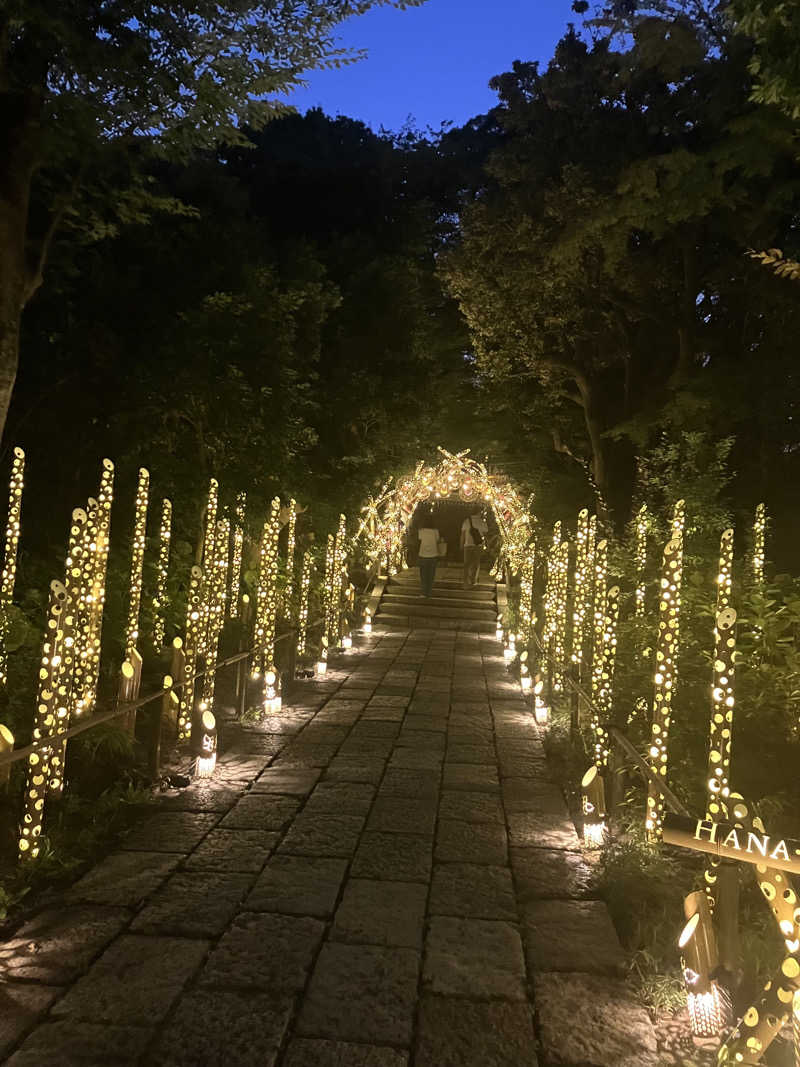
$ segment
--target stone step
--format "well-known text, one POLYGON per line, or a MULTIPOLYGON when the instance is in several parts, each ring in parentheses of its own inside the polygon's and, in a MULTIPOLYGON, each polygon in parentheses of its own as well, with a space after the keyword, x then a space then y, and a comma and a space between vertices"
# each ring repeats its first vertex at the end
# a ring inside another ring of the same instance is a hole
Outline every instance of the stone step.
POLYGON ((463 610, 478 610, 492 613, 496 619, 495 605, 492 601, 470 598, 459 598, 451 597, 448 592, 437 594, 435 588, 432 600, 425 600, 420 592, 398 592, 392 591, 383 594, 381 605, 426 606, 433 604, 438 606, 450 608, 456 614, 463 610))
MULTIPOLYGON (((489 585, 477 586, 465 589, 461 580, 442 580, 437 577, 434 583, 434 591, 458 600, 478 600, 489 603, 495 603, 495 584, 489 585)), ((414 574, 413 578, 402 581, 392 580, 388 583, 387 590, 396 593, 414 592, 419 590, 419 576, 414 574)))
POLYGON ((426 600, 421 598, 420 604, 408 604, 386 603, 382 600, 379 606, 377 617, 384 613, 435 618, 443 618, 485 621, 496 627, 496 615, 493 610, 461 608, 454 609, 445 605, 438 604, 435 598, 426 600))
POLYGON ((374 620, 374 624, 379 627, 395 630, 432 629, 456 630, 474 633, 493 633, 495 629, 495 622, 449 617, 440 618, 433 616, 403 615, 397 614, 378 614, 374 620))

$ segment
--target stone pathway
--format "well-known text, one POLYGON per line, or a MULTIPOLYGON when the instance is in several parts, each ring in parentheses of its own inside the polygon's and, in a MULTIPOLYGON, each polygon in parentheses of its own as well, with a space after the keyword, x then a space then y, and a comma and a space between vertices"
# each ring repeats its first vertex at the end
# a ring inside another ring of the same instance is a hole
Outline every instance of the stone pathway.
POLYGON ((655 1037, 645 1012, 632 1001, 622 977, 623 956, 603 902, 592 898, 591 879, 559 789, 550 781, 540 738, 516 684, 509 680, 497 641, 479 633, 416 629, 359 639, 357 650, 336 659, 325 681, 303 683, 295 704, 255 728, 228 724, 214 784, 197 784, 169 799, 67 893, 61 906, 41 912, 0 949, 0 1053, 12 1067, 132 1064, 172 1067, 502 1067, 656 1067, 655 1037))

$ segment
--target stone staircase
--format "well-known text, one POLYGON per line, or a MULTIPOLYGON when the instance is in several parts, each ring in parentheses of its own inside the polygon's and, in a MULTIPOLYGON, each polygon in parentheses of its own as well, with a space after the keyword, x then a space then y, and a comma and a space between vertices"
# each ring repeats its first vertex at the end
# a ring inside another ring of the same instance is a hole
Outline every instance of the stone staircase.
POLYGON ((400 630, 418 628, 458 630, 480 633, 492 633, 496 630, 497 610, 496 585, 488 576, 482 575, 477 586, 467 589, 463 587, 461 566, 439 564, 437 569, 432 598, 426 599, 421 595, 418 570, 414 568, 402 571, 389 580, 382 594, 374 620, 376 625, 400 630))

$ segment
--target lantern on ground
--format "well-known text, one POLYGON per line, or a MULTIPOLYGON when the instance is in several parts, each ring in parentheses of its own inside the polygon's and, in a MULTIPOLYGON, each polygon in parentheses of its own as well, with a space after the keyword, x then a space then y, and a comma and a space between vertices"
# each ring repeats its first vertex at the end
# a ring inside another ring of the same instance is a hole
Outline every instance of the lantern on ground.
POLYGON ((282 699, 280 693, 280 679, 274 667, 269 667, 265 673, 265 711, 268 713, 274 713, 280 711, 282 704, 282 699))
POLYGON ((216 765, 217 751, 217 732, 215 716, 211 710, 207 708, 201 711, 200 730, 195 734, 196 753, 194 767, 194 778, 210 778, 213 774, 216 765))
POLYGON ((581 782, 582 809, 583 819, 583 836, 585 846, 592 848, 602 846, 606 833, 606 811, 604 783, 597 766, 593 765, 585 774, 581 782))
POLYGON ((351 649, 353 644, 352 637, 351 633, 347 633, 342 636, 342 648, 347 650, 351 649))
POLYGON ((328 646, 327 637, 323 635, 321 643, 320 657, 316 664, 316 675, 321 676, 325 675, 327 670, 328 646))
POLYGON ((362 629, 365 634, 372 634, 372 616, 368 607, 365 611, 364 623, 362 629))
POLYGON ((496 628, 496 639, 502 642, 504 634, 502 622, 502 616, 498 615, 497 619, 496 628))
POLYGON ((534 714, 535 720, 538 725, 546 725, 549 720, 549 708, 541 697, 544 689, 544 681, 538 674, 533 686, 534 700, 534 714))
POLYGON ((509 632, 507 642, 504 648, 504 660, 507 662, 512 662, 516 655, 516 634, 512 632, 509 632))
POLYGON ((520 682, 522 693, 530 692, 532 687, 532 679, 528 665, 528 650, 523 650, 520 654, 520 682))
POLYGON ((694 892, 685 899, 685 910, 691 913, 677 943, 681 954, 681 964, 687 995, 687 1003, 692 1034, 699 1037, 713 1037, 718 1035, 724 1027, 727 1014, 727 997, 712 976, 718 964, 716 940, 706 897, 702 892, 694 892))

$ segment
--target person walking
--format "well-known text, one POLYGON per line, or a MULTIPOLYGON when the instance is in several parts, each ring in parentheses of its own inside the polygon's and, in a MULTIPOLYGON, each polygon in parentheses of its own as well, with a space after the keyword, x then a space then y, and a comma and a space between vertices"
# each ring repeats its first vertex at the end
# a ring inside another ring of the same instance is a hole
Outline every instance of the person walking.
POLYGON ((468 516, 461 525, 461 546, 463 550, 463 582, 465 589, 477 584, 483 548, 488 531, 488 526, 479 511, 468 516))
POLYGON ((439 530, 433 524, 432 514, 429 506, 425 505, 420 508, 417 522, 418 540, 419 545, 418 558, 422 595, 427 598, 432 597, 436 568, 439 556, 439 545, 440 537, 439 530))

